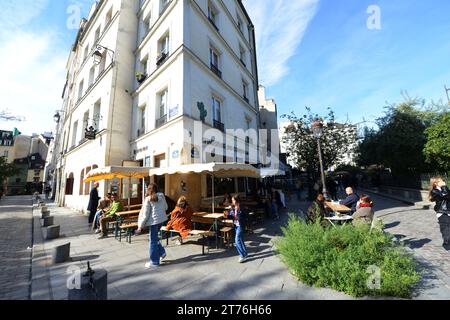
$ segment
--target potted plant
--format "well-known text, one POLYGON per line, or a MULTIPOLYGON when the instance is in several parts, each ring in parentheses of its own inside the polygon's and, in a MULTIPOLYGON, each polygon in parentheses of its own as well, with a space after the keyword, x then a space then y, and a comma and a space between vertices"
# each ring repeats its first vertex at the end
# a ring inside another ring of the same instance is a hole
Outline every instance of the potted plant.
POLYGON ((140 82, 140 84, 146 80, 147 76, 146 74, 141 72, 137 72, 136 74, 136 78, 138 82, 139 84, 140 82))

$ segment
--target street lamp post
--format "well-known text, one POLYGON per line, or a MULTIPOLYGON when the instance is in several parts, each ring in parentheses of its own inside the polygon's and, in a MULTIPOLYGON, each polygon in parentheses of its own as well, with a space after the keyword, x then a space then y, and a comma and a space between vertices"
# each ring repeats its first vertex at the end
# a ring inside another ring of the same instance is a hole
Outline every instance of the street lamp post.
POLYGON ((112 50, 108 48, 101 45, 97 45, 96 48, 96 50, 92 55, 94 62, 95 65, 99 65, 101 62, 103 58, 103 54, 100 52, 103 50, 105 50, 112 55, 111 56, 112 63, 114 63, 114 58, 115 52, 112 50))
POLYGON ((320 140, 323 134, 323 124, 319 121, 315 121, 312 125, 312 129, 314 137, 317 139, 318 149, 320 167, 322 184, 323 186, 323 191, 322 189, 323 194, 326 199, 329 199, 325 181, 324 167, 323 164, 322 152, 320 140))

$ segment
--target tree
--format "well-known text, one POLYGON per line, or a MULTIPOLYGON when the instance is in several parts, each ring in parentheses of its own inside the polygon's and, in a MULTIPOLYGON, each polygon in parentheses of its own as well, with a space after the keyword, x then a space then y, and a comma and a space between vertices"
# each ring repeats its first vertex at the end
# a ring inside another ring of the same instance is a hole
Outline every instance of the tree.
POLYGON ((434 104, 429 107, 425 107, 425 102, 421 99, 412 99, 406 95, 406 100, 399 104, 392 104, 386 108, 385 116, 378 119, 379 131, 365 129, 365 137, 359 146, 359 164, 364 166, 375 165, 382 165, 392 170, 392 172, 404 175, 423 172, 428 170, 423 151, 426 141, 425 129, 435 122, 439 114, 440 106, 434 104))
POLYGON ((335 114, 329 107, 327 116, 321 118, 318 114, 313 115, 310 108, 306 108, 307 113, 301 117, 297 117, 293 112, 291 115, 284 115, 283 117, 288 119, 290 123, 286 129, 284 137, 282 139, 287 147, 287 152, 297 169, 306 169, 315 174, 319 173, 320 169, 318 157, 318 151, 317 140, 313 135, 311 127, 314 121, 319 120, 324 123, 323 134, 321 140, 324 168, 328 168, 333 165, 339 165, 341 161, 342 155, 348 152, 351 145, 355 142, 356 134, 350 127, 335 123, 335 114))
POLYGON ((428 163, 435 167, 435 169, 444 171, 445 172, 450 172, 450 112, 446 112, 441 114, 436 123, 431 126, 425 130, 427 141, 424 148, 424 154, 428 163))
POLYGON ((0 196, 2 195, 4 190, 3 188, 4 182, 5 182, 7 178, 11 177, 19 173, 21 171, 20 170, 15 164, 11 163, 11 164, 7 162, 7 158, 5 157, 0 157, 0 185, 1 183, 0 190, 0 196))

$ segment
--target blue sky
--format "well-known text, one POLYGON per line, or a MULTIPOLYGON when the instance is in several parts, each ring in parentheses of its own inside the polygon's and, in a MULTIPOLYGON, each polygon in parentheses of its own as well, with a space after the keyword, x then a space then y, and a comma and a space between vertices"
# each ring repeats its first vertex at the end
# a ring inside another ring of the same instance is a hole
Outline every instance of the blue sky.
MULTIPOLYGON (((276 99, 280 115, 294 111, 301 115, 306 105, 322 114, 327 107, 332 107, 341 121, 359 122, 363 119, 372 120, 381 115, 386 102, 397 102, 402 100, 401 90, 406 90, 413 97, 418 96, 429 100, 446 100, 444 85, 450 86, 450 1, 440 0, 277 0, 243 0, 256 26, 260 83, 265 85, 268 95, 276 99), (368 30, 366 22, 370 15, 366 12, 369 5, 377 5, 381 11, 381 30, 368 30)), ((85 17, 89 11, 92 0, 0 0, 0 96, 0 110, 8 110, 12 113, 26 117, 27 121, 20 123, 0 121, 0 129, 11 129, 16 126, 25 134, 54 130, 52 115, 61 105, 61 94, 65 77, 65 62, 77 31, 67 28, 68 13, 67 9, 76 4, 85 17)))

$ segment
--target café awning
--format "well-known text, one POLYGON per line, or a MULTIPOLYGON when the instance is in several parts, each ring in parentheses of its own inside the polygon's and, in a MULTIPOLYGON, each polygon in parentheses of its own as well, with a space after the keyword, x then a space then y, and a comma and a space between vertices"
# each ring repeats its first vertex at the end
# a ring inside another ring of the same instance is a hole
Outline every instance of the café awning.
POLYGON ((178 166, 163 168, 154 168, 149 171, 150 176, 161 176, 167 174, 171 175, 176 174, 202 173, 206 173, 213 174, 215 177, 220 178, 248 177, 253 178, 260 178, 260 174, 259 170, 251 165, 247 164, 229 163, 207 163, 203 164, 194 164, 178 166))
POLYGON ((141 179, 149 176, 149 168, 143 167, 130 167, 114 166, 102 168, 95 169, 89 172, 84 180, 84 182, 98 181, 102 180, 121 179, 134 179, 132 178, 141 179))

